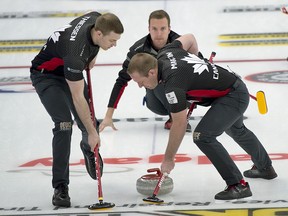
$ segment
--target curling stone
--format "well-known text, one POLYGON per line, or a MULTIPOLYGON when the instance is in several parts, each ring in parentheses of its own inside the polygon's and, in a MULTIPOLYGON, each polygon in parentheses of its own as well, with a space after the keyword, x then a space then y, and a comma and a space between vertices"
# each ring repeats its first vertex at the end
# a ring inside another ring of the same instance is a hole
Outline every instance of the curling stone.
MULTIPOLYGON (((148 173, 155 172, 157 173, 152 174, 148 174, 141 176, 138 180, 137 178, 136 187, 137 191, 141 194, 146 195, 152 195, 154 191, 160 177, 161 173, 160 169, 158 168, 153 168, 147 170, 148 173)), ((172 192, 173 188, 173 180, 168 175, 164 180, 162 184, 158 193, 158 195, 168 194, 168 193, 172 192)))

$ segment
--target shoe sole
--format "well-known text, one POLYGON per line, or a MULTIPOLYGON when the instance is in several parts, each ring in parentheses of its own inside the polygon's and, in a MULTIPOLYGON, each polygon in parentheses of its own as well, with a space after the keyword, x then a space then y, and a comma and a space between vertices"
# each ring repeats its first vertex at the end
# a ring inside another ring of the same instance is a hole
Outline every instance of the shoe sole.
POLYGON ((276 174, 272 176, 250 176, 246 174, 242 174, 247 178, 255 178, 253 179, 259 178, 267 180, 270 180, 275 178, 279 175, 276 174))
POLYGON ((62 200, 56 201, 52 200, 52 204, 55 206, 60 207, 71 207, 71 202, 69 201, 62 200))
MULTIPOLYGON (((214 199, 217 200, 221 201, 225 201, 229 200, 229 201, 238 200, 242 200, 246 198, 251 198, 253 194, 252 193, 251 191, 248 183, 246 183, 247 185, 247 187, 242 189, 242 191, 238 193, 234 193, 234 196, 230 196, 231 198, 230 200, 227 195, 226 194, 226 198, 224 193, 224 195, 219 195, 219 193, 215 195, 214 199), (218 198, 221 196, 223 196, 223 199, 218 198)), ((222 193, 221 191, 220 194, 222 193)), ((237 190, 239 190, 238 188, 237 190)))
POLYGON ((213 199, 215 200, 215 204, 220 204, 228 202, 243 201, 248 200, 252 200, 252 196, 248 196, 250 197, 239 198, 237 199, 223 200, 213 199))

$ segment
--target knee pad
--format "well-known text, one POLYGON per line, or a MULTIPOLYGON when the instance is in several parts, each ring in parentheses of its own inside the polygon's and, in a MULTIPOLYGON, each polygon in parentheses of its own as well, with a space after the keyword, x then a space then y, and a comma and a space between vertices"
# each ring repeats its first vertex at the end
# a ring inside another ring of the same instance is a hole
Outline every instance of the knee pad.
POLYGON ((200 140, 200 138, 201 132, 198 132, 194 131, 193 134, 193 140, 196 145, 200 140))
POLYGON ((200 132, 194 131, 193 134, 193 140, 194 142, 197 146, 210 143, 217 138, 215 138, 215 137, 202 132, 200 132))
POLYGON ((72 131, 73 121, 69 121, 67 122, 59 122, 55 123, 55 129, 54 127, 53 132, 66 132, 64 131, 70 132, 72 131))
POLYGON ((60 129, 59 127, 60 131, 68 131, 72 130, 73 122, 60 122, 59 125, 60 129))

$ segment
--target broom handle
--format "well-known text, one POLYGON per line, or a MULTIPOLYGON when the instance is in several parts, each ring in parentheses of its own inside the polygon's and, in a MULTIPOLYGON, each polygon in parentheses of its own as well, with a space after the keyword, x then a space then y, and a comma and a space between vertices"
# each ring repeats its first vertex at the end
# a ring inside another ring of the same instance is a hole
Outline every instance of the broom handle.
MULTIPOLYGON (((98 199, 101 204, 103 201, 103 196, 101 178, 100 165, 99 160, 100 162, 99 153, 98 155, 99 148, 98 144, 97 144, 94 150, 95 157, 96 161, 96 173, 98 185, 98 199)), ((89 105, 91 116, 93 123, 94 127, 96 128, 95 114, 94 109, 93 96, 92 91, 92 87, 90 71, 88 68, 86 71, 87 77, 88 95, 89 101, 89 105)))

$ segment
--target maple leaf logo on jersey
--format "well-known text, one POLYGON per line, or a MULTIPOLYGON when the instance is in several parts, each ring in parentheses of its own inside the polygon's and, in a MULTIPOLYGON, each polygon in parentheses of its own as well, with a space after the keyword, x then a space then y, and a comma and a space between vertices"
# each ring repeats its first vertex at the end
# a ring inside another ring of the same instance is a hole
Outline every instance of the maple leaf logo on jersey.
POLYGON ((188 56, 187 56, 180 60, 188 61, 186 62, 189 64, 195 64, 193 65, 194 71, 194 73, 198 73, 200 76, 201 74, 204 70, 209 71, 207 65, 207 63, 203 60, 201 59, 197 56, 193 54, 189 53, 188 56))
POLYGON ((52 39, 55 44, 58 40, 59 42, 60 32, 64 32, 66 29, 72 27, 70 26, 72 25, 68 24, 59 29, 54 32, 53 33, 50 37, 49 39, 52 39))

